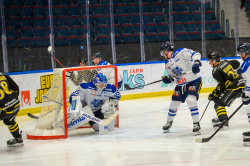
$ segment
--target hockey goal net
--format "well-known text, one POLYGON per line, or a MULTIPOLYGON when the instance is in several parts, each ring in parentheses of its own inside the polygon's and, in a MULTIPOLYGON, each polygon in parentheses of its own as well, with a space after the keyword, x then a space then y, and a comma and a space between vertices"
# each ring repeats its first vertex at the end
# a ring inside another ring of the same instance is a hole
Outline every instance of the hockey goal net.
MULTIPOLYGON (((92 81, 95 76, 99 73, 104 74, 107 78, 109 84, 114 84, 117 88, 118 86, 117 66, 113 65, 108 65, 106 66, 92 66, 68 68, 58 68, 53 70, 53 82, 51 88, 43 95, 42 99, 41 110, 39 118, 35 127, 27 136, 28 139, 60 139, 64 138, 64 139, 68 137, 67 118, 67 111, 69 104, 69 95, 73 92, 79 87, 80 83, 84 83, 92 81)), ((116 118, 115 126, 119 128, 119 114, 116 118)), ((86 128, 89 128, 88 124, 85 124, 86 128)), ((118 112, 118 106, 116 110, 118 112)))

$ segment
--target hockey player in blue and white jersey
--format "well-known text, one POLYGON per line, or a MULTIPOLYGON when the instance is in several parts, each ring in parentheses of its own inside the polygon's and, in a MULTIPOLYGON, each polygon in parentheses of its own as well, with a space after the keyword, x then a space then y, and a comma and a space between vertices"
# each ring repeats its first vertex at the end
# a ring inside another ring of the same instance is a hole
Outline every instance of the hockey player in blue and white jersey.
POLYGON ((187 102, 187 104, 189 107, 193 121, 193 132, 196 136, 200 134, 199 113, 198 111, 197 102, 202 84, 202 80, 200 74, 199 75, 200 70, 201 62, 200 63, 201 55, 199 52, 195 51, 185 48, 180 48, 174 51, 174 48, 170 42, 166 42, 161 45, 161 49, 160 54, 166 58, 165 65, 166 71, 167 69, 168 76, 163 76, 162 81, 166 84, 174 83, 177 84, 174 90, 172 97, 172 101, 171 101, 167 119, 167 124, 163 128, 164 132, 168 132, 172 125, 174 118, 181 103, 187 102), (170 77, 184 73, 191 71, 193 72, 177 77, 171 79, 170 77))
MULTIPOLYGON (((241 73, 243 77, 245 84, 245 91, 242 95, 242 100, 243 104, 247 105, 246 110, 246 111, 248 118, 250 124, 250 43, 243 43, 239 45, 237 49, 238 53, 243 61, 242 65, 241 66, 241 73)), ((246 131, 248 132, 243 132, 243 142, 245 146, 250 146, 250 131, 246 131)))
MULTIPOLYGON (((110 63, 104 60, 102 60, 101 53, 99 52, 95 52, 97 53, 93 53, 92 58, 94 65, 97 66, 111 65, 110 63)), ((118 89, 120 89, 122 85, 123 78, 119 73, 118 75, 118 89)), ((111 75, 110 78, 106 78, 108 79, 108 83, 113 84, 114 84, 114 80, 111 75)), ((104 71, 107 72, 108 69, 103 69, 99 71, 102 72, 102 70, 106 70, 104 71)), ((109 72, 111 73, 111 71, 108 71, 109 72)))
MULTIPOLYGON (((102 73, 98 73, 92 82, 85 83, 81 83, 78 89, 70 95, 69 100, 70 106, 68 112, 70 116, 68 116, 68 131, 70 131, 88 122, 93 127, 95 131, 99 131, 99 125, 93 121, 95 120, 91 121, 83 116, 87 113, 99 119, 104 119, 104 114, 113 114, 118 102, 119 101, 121 96, 119 90, 113 85, 107 83, 107 78, 102 73), (79 106, 77 107, 80 109, 72 108, 75 103, 73 102, 77 102, 79 106), (83 101, 85 102, 87 106, 86 105, 83 109, 81 103, 83 101), (102 106, 107 102, 108 103, 108 107, 106 107, 102 106), (79 120, 77 124, 75 123, 70 123, 76 121, 74 120, 79 120), (76 101, 79 99, 81 101, 76 101)), ((108 126, 108 130, 110 131, 114 129, 115 122, 115 118, 108 126)))

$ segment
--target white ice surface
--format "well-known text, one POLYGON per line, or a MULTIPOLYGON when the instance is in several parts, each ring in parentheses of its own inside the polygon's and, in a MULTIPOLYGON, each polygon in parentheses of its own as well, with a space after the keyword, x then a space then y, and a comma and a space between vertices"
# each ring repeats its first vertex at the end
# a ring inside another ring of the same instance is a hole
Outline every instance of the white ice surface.
MULTIPOLYGON (((169 133, 162 133, 162 127, 166 122, 170 101, 170 97, 160 97, 156 98, 148 98, 136 100, 124 101, 120 101, 120 128, 115 128, 115 130, 105 135, 101 135, 93 134, 93 129, 78 130, 71 133, 69 138, 64 140, 28 140, 24 135, 24 147, 8 148, 5 142, 12 137, 7 128, 0 121, 0 166, 45 166, 49 165, 58 166, 153 166, 177 165, 180 166, 184 165, 197 166, 223 166, 221 165, 233 166, 237 165, 246 166, 250 166, 250 147, 243 147, 242 132, 250 130, 250 126, 248 122, 245 110, 245 105, 230 121, 228 131, 220 131, 207 143, 195 143, 195 138, 207 138, 215 132, 212 128, 211 119, 216 117, 212 102, 209 106, 201 122, 201 136, 194 136, 192 132, 192 120, 190 112, 186 103, 181 104, 169 133)), ((18 117, 17 121, 24 134, 33 129, 36 121, 26 117, 18 117)), ((198 106, 201 116, 208 102, 207 97, 208 94, 201 94, 198 106)), ((237 99, 230 108, 226 108, 229 116, 241 104, 241 100, 237 99)))

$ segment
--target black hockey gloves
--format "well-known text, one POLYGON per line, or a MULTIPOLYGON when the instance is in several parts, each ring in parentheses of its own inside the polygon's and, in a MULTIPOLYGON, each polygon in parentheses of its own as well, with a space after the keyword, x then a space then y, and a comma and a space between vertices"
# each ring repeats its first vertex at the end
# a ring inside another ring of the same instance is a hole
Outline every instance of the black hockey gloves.
POLYGON ((162 81, 166 84, 172 83, 174 80, 175 79, 168 77, 170 76, 162 76, 162 81))
POLYGON ((199 73, 200 71, 199 67, 202 66, 201 62, 199 60, 195 60, 192 67, 192 72, 195 74, 199 73))
POLYGON ((244 92, 242 95, 242 101, 244 105, 246 105, 250 104, 250 97, 244 95, 246 94, 244 92))
POLYGON ((209 102, 210 101, 215 101, 213 100, 217 99, 217 95, 216 97, 214 93, 210 93, 208 97, 209 102))

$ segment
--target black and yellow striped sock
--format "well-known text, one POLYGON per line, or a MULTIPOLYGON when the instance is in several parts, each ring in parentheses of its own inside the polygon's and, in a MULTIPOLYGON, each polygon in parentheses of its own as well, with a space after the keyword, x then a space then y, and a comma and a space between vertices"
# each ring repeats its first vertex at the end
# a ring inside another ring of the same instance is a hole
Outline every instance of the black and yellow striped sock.
POLYGON ((19 131, 19 127, 17 123, 15 121, 14 125, 8 125, 8 128, 11 133, 13 136, 13 137, 17 137, 16 138, 20 136, 19 131))
POLYGON ((227 113, 227 112, 224 106, 219 106, 221 107, 216 108, 216 112, 217 116, 220 120, 223 119, 227 119, 228 118, 227 113))

